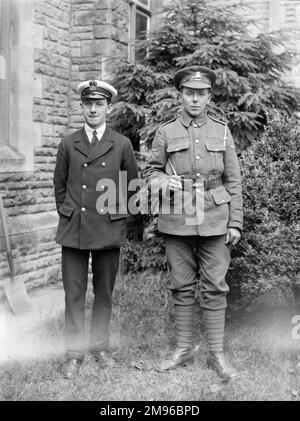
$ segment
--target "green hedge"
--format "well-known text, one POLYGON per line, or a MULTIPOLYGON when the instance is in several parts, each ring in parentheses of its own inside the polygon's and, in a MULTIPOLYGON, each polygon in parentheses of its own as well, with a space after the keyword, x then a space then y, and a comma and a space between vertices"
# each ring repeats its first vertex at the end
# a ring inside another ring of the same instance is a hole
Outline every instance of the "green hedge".
POLYGON ((285 299, 299 288, 300 260, 300 130, 295 120, 291 119, 271 122, 261 140, 257 142, 245 152, 241 158, 241 165, 243 186, 245 227, 243 237, 238 247, 233 248, 231 269, 228 274, 228 280, 234 295, 248 302, 264 293, 277 291, 279 297, 285 299))

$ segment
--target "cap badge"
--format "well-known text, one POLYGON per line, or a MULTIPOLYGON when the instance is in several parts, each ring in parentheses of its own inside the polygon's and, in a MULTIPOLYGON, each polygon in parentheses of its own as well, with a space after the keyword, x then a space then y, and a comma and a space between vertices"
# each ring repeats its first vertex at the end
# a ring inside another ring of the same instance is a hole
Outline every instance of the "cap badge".
POLYGON ((90 80, 92 81, 89 81, 90 90, 91 92, 95 92, 97 88, 97 82, 94 80, 90 80))
POLYGON ((190 80, 203 80, 205 81, 206 79, 204 75, 200 72, 197 72, 188 79, 190 80))

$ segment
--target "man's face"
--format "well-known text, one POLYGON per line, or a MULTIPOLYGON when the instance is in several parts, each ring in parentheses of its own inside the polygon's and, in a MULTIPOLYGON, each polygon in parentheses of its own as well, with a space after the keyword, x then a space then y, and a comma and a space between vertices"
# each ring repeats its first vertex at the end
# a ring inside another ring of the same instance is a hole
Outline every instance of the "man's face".
POLYGON ((81 105, 86 123, 93 129, 98 129, 106 121, 106 117, 111 111, 111 104, 109 104, 106 98, 93 99, 91 98, 86 98, 82 100, 81 105))
POLYGON ((197 117, 203 115, 207 106, 210 102, 211 98, 211 94, 209 89, 196 89, 185 87, 183 87, 181 93, 181 98, 183 105, 185 111, 192 117, 197 117))

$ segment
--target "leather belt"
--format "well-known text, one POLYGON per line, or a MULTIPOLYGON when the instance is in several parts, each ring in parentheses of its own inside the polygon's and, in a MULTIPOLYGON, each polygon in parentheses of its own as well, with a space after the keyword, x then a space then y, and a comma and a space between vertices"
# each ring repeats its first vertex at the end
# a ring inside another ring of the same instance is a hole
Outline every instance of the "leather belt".
POLYGON ((205 179, 200 179, 199 181, 199 177, 193 177, 189 178, 182 176, 182 186, 183 190, 187 191, 191 191, 194 187, 195 188, 202 190, 209 190, 217 187, 223 184, 222 178, 220 177, 213 177, 205 179))

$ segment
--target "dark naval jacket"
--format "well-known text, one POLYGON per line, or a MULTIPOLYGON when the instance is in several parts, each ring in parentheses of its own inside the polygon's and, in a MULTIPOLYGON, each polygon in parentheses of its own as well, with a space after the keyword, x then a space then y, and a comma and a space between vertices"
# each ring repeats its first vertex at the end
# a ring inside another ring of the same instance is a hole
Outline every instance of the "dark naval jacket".
POLYGON ((162 189, 162 204, 169 204, 169 212, 167 207, 160 209, 158 221, 158 230, 164 233, 176 235, 189 235, 212 236, 226 234, 228 227, 236 228, 242 231, 243 221, 243 205, 240 170, 234 142, 228 128, 224 123, 206 115, 199 120, 193 120, 183 111, 182 115, 164 124, 158 129, 153 144, 151 155, 146 167, 144 174, 147 181, 156 180, 162 189), (182 203, 174 201, 167 187, 170 175, 177 175, 182 177, 183 189, 180 193, 182 197, 182 203))
POLYGON ((58 149, 54 178, 55 196, 57 209, 59 214, 59 222, 56 239, 58 243, 64 246, 81 249, 99 249, 117 247, 121 246, 125 241, 126 231, 127 205, 124 213, 120 208, 120 193, 120 170, 127 175, 127 186, 132 179, 138 178, 136 161, 133 149, 129 139, 107 127, 103 136, 95 147, 91 145, 83 128, 63 138, 58 149), (105 180, 112 180, 116 187, 115 201, 110 209, 101 204, 101 195, 107 191, 105 180))

